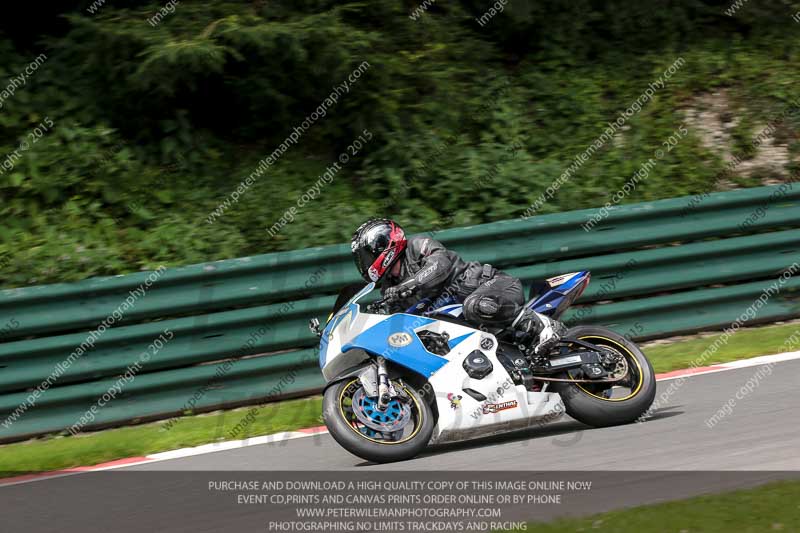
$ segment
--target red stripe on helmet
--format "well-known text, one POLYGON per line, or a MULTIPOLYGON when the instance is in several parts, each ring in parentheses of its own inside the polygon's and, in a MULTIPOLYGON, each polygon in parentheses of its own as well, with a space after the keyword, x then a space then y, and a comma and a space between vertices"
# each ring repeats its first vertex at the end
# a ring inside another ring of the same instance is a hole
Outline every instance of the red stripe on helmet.
POLYGON ((390 234, 390 242, 381 254, 380 254, 369 268, 367 272, 370 279, 376 282, 382 278, 386 272, 394 263, 405 249, 407 245, 407 240, 401 227, 392 222, 391 224, 392 228, 390 234))

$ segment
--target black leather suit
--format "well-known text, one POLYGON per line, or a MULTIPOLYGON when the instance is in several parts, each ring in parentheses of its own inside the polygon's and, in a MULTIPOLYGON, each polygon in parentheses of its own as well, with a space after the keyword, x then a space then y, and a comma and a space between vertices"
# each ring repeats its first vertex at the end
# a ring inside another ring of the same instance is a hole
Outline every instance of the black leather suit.
POLYGON ((475 262, 466 262, 454 252, 447 249, 439 242, 427 236, 409 237, 407 246, 401 258, 401 269, 398 277, 386 276, 381 286, 381 292, 385 293, 386 289, 414 277, 418 288, 414 295, 393 304, 393 312, 404 311, 421 299, 427 297, 435 300, 434 308, 444 303, 451 296, 463 305, 464 318, 475 325, 507 326, 515 319, 525 303, 523 287, 520 280, 490 266, 475 262))

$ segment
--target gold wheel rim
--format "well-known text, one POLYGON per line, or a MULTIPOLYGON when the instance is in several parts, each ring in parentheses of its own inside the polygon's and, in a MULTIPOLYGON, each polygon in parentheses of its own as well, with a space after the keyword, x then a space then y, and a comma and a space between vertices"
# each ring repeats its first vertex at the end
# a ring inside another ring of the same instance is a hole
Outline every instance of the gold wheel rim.
POLYGON ((340 412, 348 428, 362 438, 383 445, 395 445, 407 442, 415 436, 422 427, 424 414, 417 401, 416 397, 410 393, 409 389, 404 385, 403 388, 412 400, 418 414, 418 422, 413 432, 407 437, 402 440, 389 442, 371 438, 359 431, 350 424, 344 411, 342 401, 346 391, 359 379, 357 378, 352 380, 343 388, 338 400, 340 412))
POLYGON ((599 339, 611 343, 616 349, 620 349, 628 355, 630 359, 636 366, 638 371, 637 374, 639 378, 635 388, 629 395, 621 398, 605 398, 587 390, 579 383, 575 384, 581 391, 588 395, 601 400, 609 402, 619 402, 628 400, 636 396, 641 389, 644 381, 644 374, 641 366, 637 358, 625 347, 616 341, 608 338, 596 335, 586 335, 588 336, 579 337, 579 340, 594 339, 599 339))

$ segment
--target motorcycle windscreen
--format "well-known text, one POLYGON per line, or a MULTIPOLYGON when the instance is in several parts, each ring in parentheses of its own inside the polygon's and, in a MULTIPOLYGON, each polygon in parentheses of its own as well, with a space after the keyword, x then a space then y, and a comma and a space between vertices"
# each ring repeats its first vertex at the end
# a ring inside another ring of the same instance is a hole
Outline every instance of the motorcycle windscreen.
POLYGON ((364 286, 363 283, 355 283, 346 286, 341 289, 331 310, 329 315, 328 320, 338 311, 344 306, 352 300, 354 296, 360 292, 364 286))
POLYGON ((340 310, 348 304, 358 301, 365 295, 373 290, 376 285, 372 282, 365 286, 361 283, 350 284, 342 288, 339 293, 326 322, 330 322, 331 318, 340 310))

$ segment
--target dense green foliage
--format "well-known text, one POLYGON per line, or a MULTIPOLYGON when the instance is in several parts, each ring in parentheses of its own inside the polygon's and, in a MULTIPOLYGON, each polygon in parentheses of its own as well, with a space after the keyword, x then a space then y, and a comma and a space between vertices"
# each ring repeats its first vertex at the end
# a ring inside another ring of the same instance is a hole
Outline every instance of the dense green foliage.
MULTIPOLYGON (((0 108, 0 161, 31 139, 9 171, 0 170, 0 286, 19 286, 199 262, 344 241, 363 218, 377 213, 395 216, 414 231, 517 217, 679 56, 686 62, 614 139, 600 148, 539 212, 603 205, 684 121, 682 110, 695 94, 726 88, 741 119, 734 141, 745 146, 753 128, 800 96, 795 70, 800 51, 792 9, 782 2, 750 2, 729 18, 724 2, 512 1, 483 26, 476 21, 491 5, 483 0, 440 1, 411 18, 420 1, 384 2, 311 0, 180 2, 150 23, 165 3, 65 1, 58 7, 27 6, 29 13, 10 15, 0 36, 0 80, 16 77, 42 52, 48 57, 0 108), (211 224, 207 217, 364 61, 368 67, 307 131, 211 224), (272 235, 268 230, 316 183, 323 183, 315 199, 298 208, 293 220, 272 235), (353 155, 328 185, 318 179, 343 151, 353 155), (355 155, 347 148, 366 128, 373 136, 355 155), (39 138, 29 136, 46 118, 54 124, 39 138)), ((724 163, 689 131, 623 202, 662 198, 706 191, 724 163)), ((792 114, 780 133, 797 152, 798 117, 792 114)), ((760 177, 739 179, 741 186, 760 184, 760 177)))

